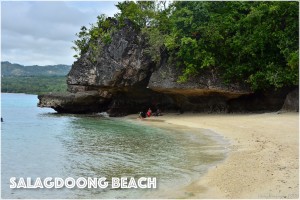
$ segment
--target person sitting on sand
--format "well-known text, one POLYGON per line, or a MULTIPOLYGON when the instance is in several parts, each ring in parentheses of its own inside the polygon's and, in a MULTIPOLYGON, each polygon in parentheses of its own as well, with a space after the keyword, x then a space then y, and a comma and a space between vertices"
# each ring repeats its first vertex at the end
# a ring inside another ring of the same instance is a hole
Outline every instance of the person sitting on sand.
POLYGON ((159 108, 156 110, 157 111, 153 113, 153 116, 162 116, 162 114, 159 108))
POLYGON ((144 112, 142 111, 140 112, 139 113, 139 117, 137 118, 141 119, 144 119, 146 116, 144 112))
POLYGON ((152 110, 149 108, 147 112, 147 117, 150 117, 152 114, 152 110))

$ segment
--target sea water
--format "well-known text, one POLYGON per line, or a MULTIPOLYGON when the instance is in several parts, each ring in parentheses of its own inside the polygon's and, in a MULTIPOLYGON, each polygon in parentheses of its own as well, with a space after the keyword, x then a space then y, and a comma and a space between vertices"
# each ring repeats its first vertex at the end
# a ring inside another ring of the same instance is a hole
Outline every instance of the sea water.
POLYGON ((1 192, 2 198, 27 198, 63 198, 98 198, 168 198, 167 191, 177 190, 186 186, 204 174, 209 167, 223 160, 225 156, 224 143, 212 133, 207 130, 195 130, 178 127, 176 129, 158 128, 135 121, 130 121, 122 119, 102 117, 98 115, 73 115, 58 114, 52 109, 36 107, 38 100, 36 95, 18 94, 1 94, 1 117, 5 120, 1 124, 1 192), (109 180, 113 177, 133 177, 137 179, 141 177, 155 177, 157 181, 157 188, 147 189, 114 189, 110 187, 104 188, 77 188, 27 189, 23 188, 11 189, 10 177, 25 178, 29 177, 34 180, 38 177, 42 179, 48 177, 74 178, 85 177, 92 177, 96 178, 105 177, 109 180))

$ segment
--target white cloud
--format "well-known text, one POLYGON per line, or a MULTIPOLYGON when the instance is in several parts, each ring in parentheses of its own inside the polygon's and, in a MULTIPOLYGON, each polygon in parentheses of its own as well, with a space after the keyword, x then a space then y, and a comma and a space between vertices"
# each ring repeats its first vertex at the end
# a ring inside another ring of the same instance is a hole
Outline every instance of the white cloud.
POLYGON ((96 23, 96 17, 102 13, 111 16, 118 11, 114 6, 115 2, 61 2, 55 1, 51 2, 35 1, 28 2, 16 1, 6 1, 1 3, 1 32, 2 30, 1 41, 2 61, 8 61, 25 65, 31 65, 36 64, 40 65, 57 64, 72 64, 74 60, 73 56, 75 53, 71 48, 73 44, 72 41, 76 39, 75 33, 79 32, 81 26, 87 26, 92 23, 96 23))

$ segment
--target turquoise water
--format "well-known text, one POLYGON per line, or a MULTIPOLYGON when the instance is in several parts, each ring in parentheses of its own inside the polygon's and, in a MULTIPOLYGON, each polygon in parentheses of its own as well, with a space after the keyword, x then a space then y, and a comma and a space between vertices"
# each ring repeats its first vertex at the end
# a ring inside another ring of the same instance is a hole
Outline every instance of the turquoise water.
POLYGON ((225 156, 224 143, 216 141, 207 130, 198 130, 192 131, 179 126, 175 131, 147 126, 137 122, 132 122, 123 119, 107 118, 96 115, 67 115, 57 114, 51 109, 40 108, 36 106, 38 101, 37 96, 22 94, 2 94, 1 105, 4 121, 1 125, 1 190, 2 198, 96 198, 146 198, 169 197, 158 195, 166 191, 171 191, 186 186, 206 172, 208 167, 223 160, 225 156), (113 177, 137 177, 157 177, 157 189, 112 189, 108 187, 104 189, 97 188, 87 189, 81 189, 77 188, 69 189, 10 189, 9 177, 30 177, 34 180, 37 176, 41 178, 52 177, 72 178, 87 177, 105 177, 109 180, 113 177))

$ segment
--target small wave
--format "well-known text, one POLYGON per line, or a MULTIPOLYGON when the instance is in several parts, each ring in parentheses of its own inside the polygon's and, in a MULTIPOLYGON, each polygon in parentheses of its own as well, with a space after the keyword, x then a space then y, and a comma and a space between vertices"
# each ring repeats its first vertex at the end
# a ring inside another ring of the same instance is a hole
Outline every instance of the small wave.
POLYGON ((97 113, 96 115, 109 118, 109 114, 106 112, 100 112, 102 113, 97 113))

